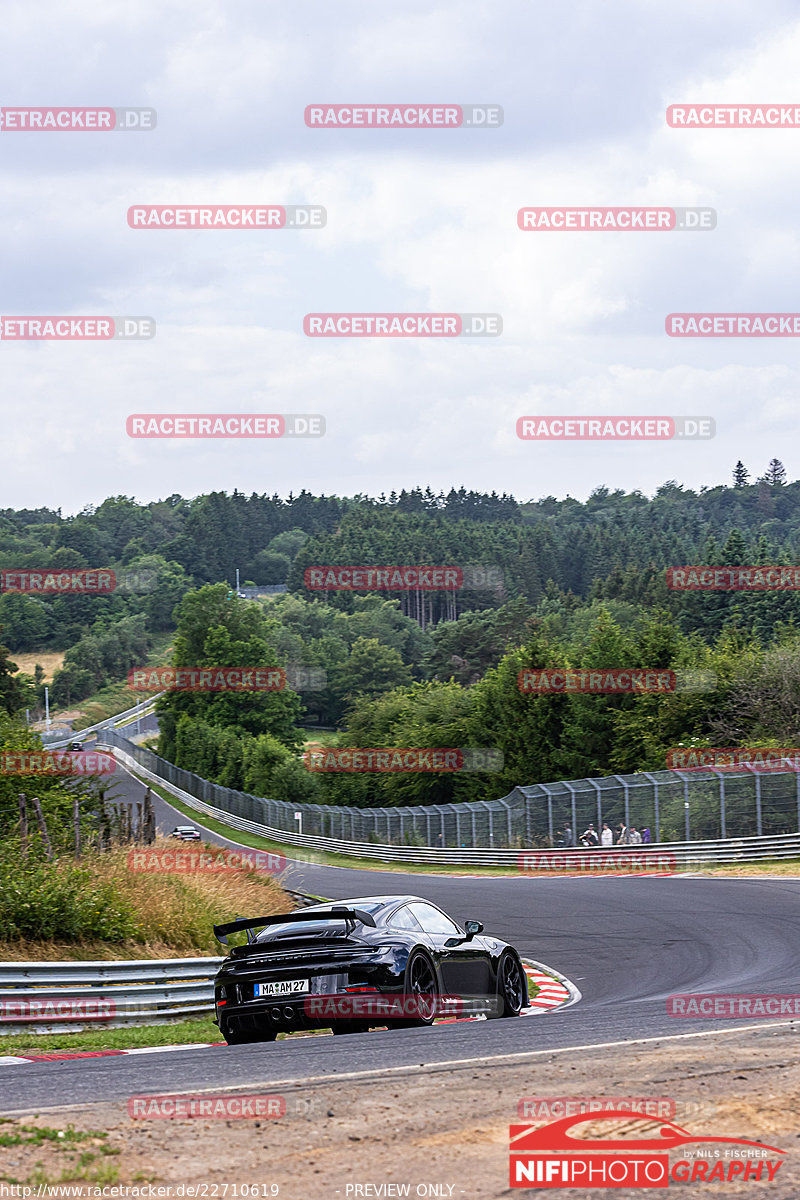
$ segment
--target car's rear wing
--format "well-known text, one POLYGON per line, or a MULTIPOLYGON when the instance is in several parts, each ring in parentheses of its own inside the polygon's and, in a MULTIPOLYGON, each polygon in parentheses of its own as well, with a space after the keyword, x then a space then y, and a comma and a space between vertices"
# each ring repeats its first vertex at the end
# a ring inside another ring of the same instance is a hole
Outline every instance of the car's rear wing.
POLYGON ((227 934, 248 930, 248 940, 252 940, 249 932, 257 927, 288 923, 343 921, 352 924, 352 929, 357 924, 375 927, 377 923, 369 912, 353 908, 334 907, 325 911, 311 911, 307 909, 302 911, 254 918, 243 918, 227 923, 213 926, 214 935, 223 945, 227 945, 227 934))

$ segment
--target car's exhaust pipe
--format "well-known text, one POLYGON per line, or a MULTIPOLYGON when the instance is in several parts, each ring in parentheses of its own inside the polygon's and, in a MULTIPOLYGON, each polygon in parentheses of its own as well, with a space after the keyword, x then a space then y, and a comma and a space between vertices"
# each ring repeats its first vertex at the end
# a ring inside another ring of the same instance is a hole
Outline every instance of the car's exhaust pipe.
POLYGON ((287 1021, 291 1021, 294 1017, 294 1010, 288 1006, 284 1008, 283 1013, 284 1016, 287 1021))
POLYGON ((282 1014, 280 1008, 275 1007, 270 1010, 270 1016, 273 1021, 280 1022, 282 1014))

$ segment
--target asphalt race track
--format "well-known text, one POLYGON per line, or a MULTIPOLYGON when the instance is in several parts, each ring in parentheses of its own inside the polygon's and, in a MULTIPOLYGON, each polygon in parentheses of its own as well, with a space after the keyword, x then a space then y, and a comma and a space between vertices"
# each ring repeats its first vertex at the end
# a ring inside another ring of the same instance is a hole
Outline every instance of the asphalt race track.
MULTIPOLYGON (((291 865, 285 886, 334 899, 381 893, 411 893, 430 899, 460 919, 482 919, 488 931, 513 943, 523 953, 560 971, 578 985, 584 999, 569 1008, 533 1018, 491 1022, 469 1022, 348 1036, 287 1039, 273 1044, 157 1051, 119 1057, 2 1066, 0 1110, 9 1113, 101 1100, 123 1100, 133 1094, 244 1087, 399 1068, 434 1067, 439 1063, 497 1058, 576 1047, 568 1052, 586 1056, 594 1045, 749 1026, 757 1021, 739 1020, 675 1019, 666 1016, 666 997, 677 992, 800 993, 800 880, 769 878, 730 879, 691 877, 553 878, 549 879, 448 877, 332 868, 299 862, 291 865)), ((190 819, 154 797, 159 828, 164 833, 190 819)), ((143 785, 119 769, 115 789, 120 799, 141 799, 143 785)), ((208 841, 225 844, 225 839, 209 834, 208 841)))

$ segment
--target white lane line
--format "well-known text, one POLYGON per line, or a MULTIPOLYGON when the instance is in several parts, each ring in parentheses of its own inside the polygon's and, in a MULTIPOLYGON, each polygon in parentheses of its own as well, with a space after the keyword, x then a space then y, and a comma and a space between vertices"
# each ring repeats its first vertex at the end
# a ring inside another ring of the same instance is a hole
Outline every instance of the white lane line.
MULTIPOLYGON (((188 1096, 241 1092, 248 1095, 254 1088, 302 1087, 314 1085, 338 1085, 343 1082, 374 1079, 379 1081, 387 1076, 418 1075, 422 1067, 428 1067, 428 1074, 441 1073, 454 1069, 469 1069, 479 1065, 490 1065, 535 1059, 539 1057, 619 1047, 625 1047, 717 1036, 754 1031, 766 1028, 789 1028, 796 1022, 788 1021, 766 1023, 762 1021, 757 1024, 726 1029, 634 1039, 627 1038, 612 1042, 584 1044, 499 1055, 466 1058, 437 1063, 398 1067, 384 1067, 367 1071, 252 1081, 246 1084, 218 1085, 212 1088, 198 1088, 181 1092, 171 1091, 169 1095, 188 1096)), ((39 1105, 17 1110, 2 1110, 2 1116, 16 1116, 37 1113, 67 1111, 90 1108, 99 1103, 124 1103, 124 1101, 107 1100, 60 1105, 46 1108, 39 1105)))
POLYGON ((211 1043, 187 1043, 185 1044, 179 1044, 143 1047, 134 1048, 122 1050, 120 1053, 129 1055, 155 1053, 163 1051, 172 1051, 202 1048, 212 1045, 211 1043))

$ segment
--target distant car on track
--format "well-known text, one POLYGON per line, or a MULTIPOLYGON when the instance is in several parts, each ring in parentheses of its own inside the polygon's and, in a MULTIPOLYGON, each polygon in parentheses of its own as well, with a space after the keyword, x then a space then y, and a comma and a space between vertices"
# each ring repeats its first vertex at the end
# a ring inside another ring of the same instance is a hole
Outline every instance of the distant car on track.
POLYGON ((195 827, 187 826, 178 826, 171 832, 169 836, 183 840, 201 840, 201 834, 195 827))
POLYGON ((468 920, 463 929, 435 905, 414 895, 387 895, 319 904, 287 914, 240 919, 213 927, 217 939, 227 945, 227 934, 247 930, 248 944, 232 948, 214 980, 216 1020, 228 1044, 273 1041, 278 1033, 328 1027, 335 1033, 359 1032, 375 1026, 430 1026, 437 1017, 480 1014, 490 1017, 516 1017, 528 1003, 527 979, 518 952, 503 940, 483 935, 483 924, 468 920))
POLYGON ((78 741, 74 741, 70 743, 68 748, 70 752, 79 752, 83 750, 83 746, 82 742, 78 741))

